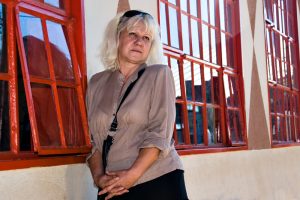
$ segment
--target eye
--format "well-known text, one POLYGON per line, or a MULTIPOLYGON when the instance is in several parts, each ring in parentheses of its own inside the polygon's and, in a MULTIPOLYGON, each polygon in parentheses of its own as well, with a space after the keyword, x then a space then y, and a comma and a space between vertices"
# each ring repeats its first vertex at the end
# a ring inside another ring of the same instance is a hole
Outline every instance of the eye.
POLYGON ((143 36, 143 40, 149 42, 150 41, 150 37, 148 36, 143 36))
POLYGON ((128 34, 130 38, 135 39, 137 36, 138 35, 134 32, 129 32, 128 34))

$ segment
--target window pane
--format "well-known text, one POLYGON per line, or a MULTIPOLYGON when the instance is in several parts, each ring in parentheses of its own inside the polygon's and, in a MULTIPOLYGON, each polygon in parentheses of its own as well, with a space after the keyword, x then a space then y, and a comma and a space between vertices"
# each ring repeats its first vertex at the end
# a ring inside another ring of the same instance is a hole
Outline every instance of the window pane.
POLYGON ((201 16, 203 21, 208 22, 208 9, 209 11, 208 7, 207 0, 201 0, 201 16))
POLYGON ((161 32, 162 42, 165 44, 170 44, 168 43, 167 28, 166 19, 165 4, 161 2, 160 3, 160 22, 161 32))
POLYGON ((25 92, 24 86, 23 77, 19 60, 18 61, 18 96, 19 116, 19 123, 20 131, 19 129, 20 139, 20 150, 23 151, 30 151, 32 146, 32 141, 31 128, 30 123, 28 110, 25 92))
POLYGON ((172 3, 172 4, 176 5, 176 0, 168 0, 168 2, 172 3))
POLYGON ((83 130, 82 121, 80 115, 78 100, 76 92, 74 88, 58 87, 58 94, 59 98, 60 106, 63 122, 64 132, 66 137, 66 141, 67 145, 72 146, 81 146, 85 144, 85 139, 83 134, 83 130))
POLYGON ((0 4, 0 72, 6 73, 8 72, 7 63, 7 52, 6 35, 6 23, 5 14, 6 10, 4 5, 0 4))
POLYGON ((31 85, 32 95, 33 97, 35 114, 37 123, 39 138, 41 146, 60 146, 61 144, 60 136, 60 132, 57 119, 57 114, 54 102, 53 93, 52 95, 51 86, 33 83, 31 85))
POLYGON ((45 0, 45 3, 59 8, 64 9, 65 5, 64 7, 64 0, 45 0))
POLYGON ((203 132, 203 118, 202 107, 198 106, 195 106, 196 120, 196 126, 197 140, 197 144, 202 144, 204 140, 203 137, 204 139, 203 132))
POLYGON ((41 76, 45 78, 49 78, 49 71, 47 55, 46 53, 44 39, 42 29, 41 20, 38 18, 34 16, 24 13, 20 13, 19 17, 20 19, 20 23, 21 29, 24 45, 29 73, 31 75, 41 76))
POLYGON ((229 125, 228 130, 230 134, 232 142, 241 142, 243 141, 242 132, 242 121, 241 117, 242 117, 239 112, 240 111, 231 110, 227 110, 228 116, 229 125))
POLYGON ((207 26, 203 24, 202 25, 202 36, 203 52, 203 60, 210 61, 210 54, 209 56, 210 52, 209 41, 209 37, 208 26, 207 26))
POLYGON ((204 74, 206 89, 205 87, 206 91, 205 89, 206 93, 206 102, 208 103, 212 103, 212 83, 211 78, 212 80, 211 73, 211 69, 206 67, 204 69, 204 74))
POLYGON ((54 67, 55 74, 56 80, 74 81, 74 77, 71 60, 70 52, 67 43, 63 28, 61 25, 50 21, 46 21, 47 27, 50 45, 51 49, 51 53, 54 67))
POLYGON ((183 49, 184 53, 189 54, 190 54, 189 32, 188 21, 188 17, 186 15, 182 14, 181 17, 182 15, 182 35, 183 45, 183 49))
POLYGON ((182 10, 187 12, 187 0, 180 0, 180 4, 181 10, 182 10))
POLYGON ((232 6, 229 4, 227 4, 226 8, 227 6, 227 21, 226 19, 227 23, 227 30, 229 33, 233 33, 232 30, 232 20, 233 22, 232 17, 232 6))
POLYGON ((210 24, 214 26, 215 26, 215 14, 216 16, 215 11, 215 5, 214 1, 209 1, 210 13, 210 24))
POLYGON ((183 65, 184 73, 184 79, 185 83, 186 95, 187 100, 191 100, 191 101, 193 100, 192 95, 192 87, 193 85, 192 80, 191 63, 185 60, 183 65))
POLYGON ((8 83, 5 81, 0 80, 0 151, 9 151, 10 149, 10 134, 9 111, 9 104, 8 97, 9 99, 8 92, 8 83))
POLYGON ((176 99, 181 99, 182 97, 181 89, 180 84, 181 86, 180 81, 180 77, 179 68, 178 61, 176 59, 172 58, 170 59, 171 61, 171 69, 173 74, 175 85, 176 95, 176 99))
POLYGON ((235 67, 234 58, 234 50, 233 39, 234 38, 230 37, 228 39, 227 45, 228 43, 228 47, 227 50, 228 48, 227 54, 228 58, 227 59, 227 64, 228 66, 233 68, 235 67))
POLYGON ((223 30, 224 32, 225 28, 225 19, 224 4, 224 0, 219 0, 220 17, 220 24, 221 30, 223 30))
POLYGON ((175 126, 177 134, 178 144, 183 144, 184 142, 184 124, 183 117, 184 119, 183 109, 183 105, 181 104, 176 103, 176 113, 175 126))
POLYGON ((221 33, 221 38, 222 54, 222 62, 223 66, 226 66, 227 64, 227 57, 226 42, 226 37, 224 33, 221 33))
POLYGON ((214 29, 210 29, 211 33, 211 57, 212 55, 211 60, 211 62, 217 64, 217 52, 216 48, 217 50, 216 37, 216 33, 214 29))
POLYGON ((198 17, 197 4, 197 0, 190 0, 190 14, 195 16, 198 17))
POLYGON ((199 23, 195 20, 191 19, 191 23, 192 39, 192 44, 193 56, 200 58, 199 41, 198 24, 199 23))
POLYGON ((194 63, 194 82, 195 96, 195 100, 199 102, 203 102, 202 91, 202 85, 201 72, 200 65, 194 63))
POLYGON ((187 107, 188 115, 189 131, 190 140, 193 145, 195 143, 194 136, 194 128, 195 130, 194 123, 194 118, 193 105, 188 104, 187 107))
POLYGON ((275 97, 276 93, 275 94, 276 90, 270 87, 269 90, 270 98, 269 102, 270 106, 270 112, 275 112, 275 103, 276 95, 275 97))
POLYGON ((208 127, 207 131, 208 139, 208 143, 211 144, 221 143, 221 129, 220 122, 221 124, 220 117, 220 111, 219 109, 211 108, 207 108, 207 119, 208 127))
POLYGON ((169 19, 170 25, 169 23, 170 29, 171 45, 172 47, 179 48, 179 41, 178 34, 177 13, 175 9, 170 7, 169 8, 169 19))

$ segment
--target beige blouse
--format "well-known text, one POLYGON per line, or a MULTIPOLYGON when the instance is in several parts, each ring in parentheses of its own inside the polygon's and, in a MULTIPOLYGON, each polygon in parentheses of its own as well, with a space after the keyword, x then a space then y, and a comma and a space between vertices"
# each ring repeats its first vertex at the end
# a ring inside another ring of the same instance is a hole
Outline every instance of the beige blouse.
POLYGON ((155 147, 161 150, 160 156, 155 162, 135 184, 139 184, 151 180, 176 169, 183 169, 180 159, 174 147, 174 143, 172 138, 175 116, 175 93, 174 80, 169 66, 159 65, 148 66, 144 63, 134 72, 124 84, 125 78, 119 71, 112 71, 108 70, 95 74, 91 79, 88 86, 87 95, 87 108, 89 125, 89 129, 93 139, 93 148, 90 157, 97 148, 101 154, 103 140, 107 137, 108 131, 116 110, 122 97, 130 83, 136 79, 138 71, 143 68, 147 68, 123 103, 117 115, 118 123, 118 129, 114 137, 114 142, 111 147, 108 157, 107 171, 111 171, 129 169, 137 158, 140 148, 155 147))

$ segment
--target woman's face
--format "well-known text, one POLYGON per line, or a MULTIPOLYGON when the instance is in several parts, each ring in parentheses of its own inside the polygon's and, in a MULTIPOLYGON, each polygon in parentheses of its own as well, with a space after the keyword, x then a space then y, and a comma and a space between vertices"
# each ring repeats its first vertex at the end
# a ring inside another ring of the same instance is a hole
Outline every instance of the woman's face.
POLYGON ((120 65, 127 63, 137 64, 141 64, 145 62, 147 59, 151 47, 152 41, 152 37, 150 33, 146 32, 146 28, 144 24, 142 22, 138 22, 136 26, 135 26, 130 30, 129 31, 125 30, 120 33, 119 41, 118 54, 118 58, 120 65))

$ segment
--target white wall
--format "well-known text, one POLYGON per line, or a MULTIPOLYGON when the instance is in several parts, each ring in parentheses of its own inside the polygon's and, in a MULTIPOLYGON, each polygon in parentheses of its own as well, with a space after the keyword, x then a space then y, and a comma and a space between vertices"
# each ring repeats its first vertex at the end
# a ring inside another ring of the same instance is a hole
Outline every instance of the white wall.
POLYGON ((93 185, 88 167, 84 164, 74 164, 72 165, 67 165, 51 167, 40 167, 18 170, 0 171, 0 199, 3 200, 74 200, 83 200, 96 199, 97 192, 93 185))

